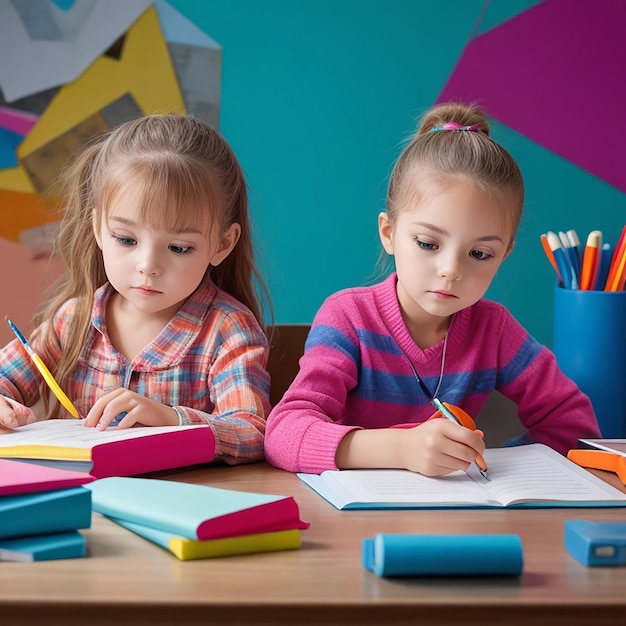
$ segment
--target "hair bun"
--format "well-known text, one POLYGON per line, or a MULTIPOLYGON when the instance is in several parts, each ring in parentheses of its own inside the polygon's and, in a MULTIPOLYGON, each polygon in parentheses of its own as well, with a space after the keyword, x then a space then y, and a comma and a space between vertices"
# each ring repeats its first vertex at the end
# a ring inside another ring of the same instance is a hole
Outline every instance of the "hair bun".
POLYGON ((489 124, 483 111, 476 104, 470 104, 447 102, 435 106, 426 113, 421 120, 417 134, 422 135, 435 130, 462 130, 480 132, 488 136, 490 132, 489 124))

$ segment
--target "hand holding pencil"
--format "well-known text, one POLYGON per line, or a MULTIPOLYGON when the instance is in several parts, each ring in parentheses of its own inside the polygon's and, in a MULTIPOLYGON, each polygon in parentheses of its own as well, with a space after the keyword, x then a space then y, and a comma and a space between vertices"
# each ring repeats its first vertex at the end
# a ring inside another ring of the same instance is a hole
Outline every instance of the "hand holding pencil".
POLYGON ((16 337, 25 349, 29 357, 42 376, 48 386, 62 405, 73 417, 78 419, 80 417, 77 409, 61 388, 41 358, 34 350, 31 345, 23 334, 11 320, 7 318, 7 322, 16 337))

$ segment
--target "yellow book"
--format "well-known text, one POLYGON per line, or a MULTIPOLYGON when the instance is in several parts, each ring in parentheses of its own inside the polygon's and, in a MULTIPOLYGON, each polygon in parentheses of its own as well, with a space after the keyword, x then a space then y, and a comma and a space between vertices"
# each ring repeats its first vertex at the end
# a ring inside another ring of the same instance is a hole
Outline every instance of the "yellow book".
POLYGON ((174 535, 168 532, 112 517, 107 517, 113 521, 123 527, 171 552, 180 560, 188 560, 277 551, 298 549, 301 545, 300 529, 293 529, 245 535, 218 539, 204 540, 194 540, 174 535))

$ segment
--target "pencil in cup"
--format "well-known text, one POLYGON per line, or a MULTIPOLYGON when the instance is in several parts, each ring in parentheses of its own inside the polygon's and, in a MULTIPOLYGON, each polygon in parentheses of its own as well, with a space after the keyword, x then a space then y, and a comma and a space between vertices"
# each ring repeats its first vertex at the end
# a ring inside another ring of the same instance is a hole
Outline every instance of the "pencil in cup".
POLYGON ((540 241, 545 254, 548 260, 552 266, 556 274, 560 284, 563 284, 562 278, 561 276, 553 253, 548 242, 547 236, 545 233, 540 235, 540 241))
POLYGON ((601 263, 602 245, 602 232, 598 230, 594 230, 589 233, 584 249, 581 270, 580 290, 589 290, 594 289, 601 263))
POLYGON ((626 281, 626 225, 624 225, 621 234, 615 247, 604 288, 605 291, 623 291, 626 281))
POLYGON ((551 251, 558 269, 560 281, 564 288, 573 288, 574 282, 570 262, 562 245, 559 236, 550 230, 546 235, 549 248, 551 251))
POLYGON ((568 264, 571 278, 571 289, 579 289, 579 273, 577 253, 572 246, 572 242, 566 233, 562 231, 559 231, 558 236, 568 264))

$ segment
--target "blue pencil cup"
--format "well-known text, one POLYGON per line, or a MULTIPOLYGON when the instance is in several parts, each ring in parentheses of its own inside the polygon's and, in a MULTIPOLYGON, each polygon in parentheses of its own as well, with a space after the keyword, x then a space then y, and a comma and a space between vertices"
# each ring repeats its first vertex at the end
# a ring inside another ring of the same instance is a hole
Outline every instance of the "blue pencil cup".
POLYGON ((626 438, 626 292, 584 291, 556 287, 554 301, 554 322, 553 349, 559 366, 591 400, 603 438, 626 438))

